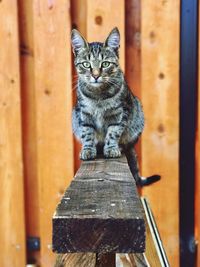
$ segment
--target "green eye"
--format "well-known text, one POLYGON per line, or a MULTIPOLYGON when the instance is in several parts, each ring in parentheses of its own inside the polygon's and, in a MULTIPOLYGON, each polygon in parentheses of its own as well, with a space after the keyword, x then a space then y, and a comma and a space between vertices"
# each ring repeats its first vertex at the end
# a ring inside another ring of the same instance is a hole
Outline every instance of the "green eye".
POLYGON ((89 62, 86 61, 81 64, 86 68, 90 68, 90 66, 91 66, 89 62))
POLYGON ((103 68, 107 68, 110 64, 111 63, 107 61, 103 61, 105 62, 102 62, 102 66, 103 68))

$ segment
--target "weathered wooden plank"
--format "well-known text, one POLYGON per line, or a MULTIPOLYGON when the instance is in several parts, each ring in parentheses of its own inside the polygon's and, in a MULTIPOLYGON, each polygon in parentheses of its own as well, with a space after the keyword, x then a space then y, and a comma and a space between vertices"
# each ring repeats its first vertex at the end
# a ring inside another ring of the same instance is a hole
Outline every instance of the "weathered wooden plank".
POLYGON ((112 253, 117 252, 143 252, 145 247, 145 228, 143 214, 135 183, 125 158, 109 160, 101 159, 93 161, 84 162, 75 177, 70 186, 65 193, 63 198, 57 208, 56 212, 53 217, 53 251, 58 253, 77 252, 112 253))
POLYGON ((94 267, 113 267, 117 266, 115 264, 115 254, 113 253, 106 253, 104 254, 96 254, 96 266, 94 267))
MULTIPOLYGON (((71 128, 72 91, 71 78, 71 56, 70 33, 71 29, 70 14, 70 0, 52 1, 27 1, 21 1, 21 6, 26 6, 23 8, 29 12, 23 12, 20 18, 22 24, 24 21, 30 25, 25 27, 21 43, 26 49, 22 56, 23 69, 27 69, 31 70, 23 73, 25 83, 23 87, 22 93, 24 101, 23 109, 25 116, 25 122, 23 126, 27 136, 24 142, 25 149, 26 179, 28 181, 27 186, 28 201, 35 201, 29 206, 29 221, 36 220, 31 214, 37 214, 36 218, 38 219, 37 230, 41 239, 40 262, 40 266, 52 266, 55 257, 51 251, 51 217, 56 204, 64 192, 64 188, 70 181, 73 176, 74 170, 73 161, 73 140, 71 128), (33 57, 33 62, 26 57, 33 57), (35 192, 37 200, 33 200, 35 192), (35 181, 30 182, 33 178, 35 181), (51 201, 48 200, 50 195, 51 201), (34 174, 30 174, 33 170, 34 174), (33 183, 34 187, 30 187, 33 183), (28 32, 29 27, 31 31, 28 32)), ((30 234, 35 232, 29 228, 30 234)))
MULTIPOLYGON (((146 247, 144 253, 124 254, 116 254, 116 267, 148 267, 152 266, 161 267, 166 266, 164 267, 169 267, 169 265, 162 242, 159 235, 155 220, 150 208, 149 204, 145 198, 140 198, 145 212, 146 236, 146 247)), ((85 267, 86 258, 88 266, 103 266, 103 267, 108 266, 108 267, 115 266, 115 258, 114 254, 101 254, 99 258, 98 254, 96 257, 97 261, 95 261, 95 254, 91 253, 69 253, 62 255, 58 255, 55 267, 61 267, 68 266, 72 267, 79 266, 83 266, 75 265, 81 262, 85 267)))
POLYGON ((144 253, 124 254, 117 254, 117 267, 148 267, 152 266, 161 267, 169 267, 168 259, 167 259, 165 251, 161 240, 158 231, 154 217, 150 208, 150 206, 146 198, 142 197, 141 200, 145 213, 146 235, 146 246, 145 251, 144 253))
POLYGON ((166 251, 172 266, 179 266, 179 203, 178 205, 179 194, 178 158, 179 148, 179 70, 177 66, 179 66, 179 34, 180 0, 172 1, 152 1, 148 0, 141 2, 142 18, 142 100, 146 121, 146 125, 145 130, 142 136, 142 175, 147 176, 151 173, 159 173, 162 178, 160 182, 151 187, 145 188, 143 192, 148 198, 151 204, 166 251))
POLYGON ((0 137, 0 178, 1 182, 0 191, 1 198, 0 209, 1 214, 0 231, 0 254, 0 266, 13 266, 18 267, 25 266, 26 262, 24 219, 24 194, 23 181, 22 158, 21 130, 20 91, 19 61, 18 46, 18 20, 17 1, 9 0, 7 1, 0 1, 0 38, 1 42, 0 57, 0 137))

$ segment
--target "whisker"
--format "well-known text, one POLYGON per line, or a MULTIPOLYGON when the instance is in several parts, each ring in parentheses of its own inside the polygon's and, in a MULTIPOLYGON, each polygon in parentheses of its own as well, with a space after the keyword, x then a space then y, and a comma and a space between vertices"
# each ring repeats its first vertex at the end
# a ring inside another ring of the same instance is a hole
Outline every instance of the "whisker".
POLYGON ((116 86, 118 89, 120 86, 117 82, 111 81, 110 81, 110 80, 106 82, 107 84, 116 86))

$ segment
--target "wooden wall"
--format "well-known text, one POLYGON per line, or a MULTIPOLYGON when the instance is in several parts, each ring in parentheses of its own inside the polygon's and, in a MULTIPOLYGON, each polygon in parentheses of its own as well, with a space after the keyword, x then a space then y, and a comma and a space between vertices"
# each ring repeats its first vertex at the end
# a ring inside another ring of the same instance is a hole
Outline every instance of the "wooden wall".
POLYGON ((23 129, 25 177, 25 188, 27 224, 26 231, 27 236, 36 236, 40 237, 41 245, 40 253, 36 253, 30 256, 36 258, 42 266, 52 266, 54 261, 54 256, 51 250, 51 218, 56 205, 73 176, 74 172, 73 145, 73 140, 71 128, 72 91, 71 70, 71 59, 70 36, 71 23, 70 16, 70 0, 63 0, 58 2, 50 1, 28 1, 20 1, 19 17, 21 46, 21 80, 23 129))
POLYGON ((160 182, 143 190, 143 194, 147 196, 154 213, 169 259, 173 266, 179 266, 179 255, 178 251, 179 247, 179 215, 178 211, 179 205, 179 190, 178 162, 179 142, 179 21, 180 17, 179 10, 179 1, 154 1, 148 0, 142 2, 142 17, 141 21, 142 25, 142 41, 141 58, 142 62, 141 69, 142 76, 141 81, 141 97, 146 117, 146 127, 142 137, 142 174, 146 176, 152 173, 159 173, 162 178, 160 182))
POLYGON ((21 116, 20 107, 21 103, 20 96, 20 83, 19 66, 18 45, 19 41, 18 36, 18 30, 17 1, 9 0, 0 2, 0 40, 1 44, 0 55, 0 135, 0 179, 1 183, 0 190, 1 199, 0 210, 1 214, 0 227, 0 266, 25 266, 25 245, 24 212, 24 198, 23 175, 22 153, 21 130, 21 116))
MULTIPOLYGON (((138 147, 142 175, 161 174, 162 180, 156 184, 144 189, 142 193, 148 198, 154 213, 171 266, 179 266, 179 210, 178 206, 179 184, 178 168, 179 132, 179 45, 180 17, 180 0, 169 1, 111 0, 104 1, 76 0, 54 0, 42 1, 36 0, 0 1, 0 41, 1 45, 0 54, 0 113, 1 117, 0 124, 0 176, 2 184, 0 191, 2 198, 0 209, 3 214, 0 225, 1 254, 0 261, 0 266, 4 267, 11 266, 18 267, 25 266, 25 260, 32 260, 44 267, 53 266, 54 256, 51 250, 51 220, 54 209, 77 169, 80 162, 78 158, 80 146, 73 138, 71 127, 71 111, 75 98, 75 73, 72 64, 72 58, 70 40, 70 32, 72 27, 77 27, 89 41, 95 40, 100 41, 104 40, 112 27, 118 26, 121 34, 120 62, 132 91, 142 100, 147 124, 138 147), (40 251, 31 253, 25 249, 25 239, 30 236, 40 237, 41 247, 40 251)), ((199 142, 196 149, 199 151, 199 142)))

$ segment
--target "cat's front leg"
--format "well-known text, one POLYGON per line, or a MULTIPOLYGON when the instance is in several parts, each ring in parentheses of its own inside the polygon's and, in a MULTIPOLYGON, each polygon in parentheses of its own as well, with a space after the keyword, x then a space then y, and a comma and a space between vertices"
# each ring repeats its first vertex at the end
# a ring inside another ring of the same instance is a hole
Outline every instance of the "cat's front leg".
POLYGON ((124 129, 124 127, 120 125, 111 125, 110 127, 109 125, 107 132, 105 140, 104 151, 104 156, 108 158, 116 158, 121 156, 121 152, 119 146, 119 141, 124 129))
POLYGON ((80 159, 84 160, 88 160, 96 158, 97 153, 95 143, 95 130, 93 126, 94 125, 82 125, 81 130, 81 141, 83 146, 81 151, 80 154, 80 159))

